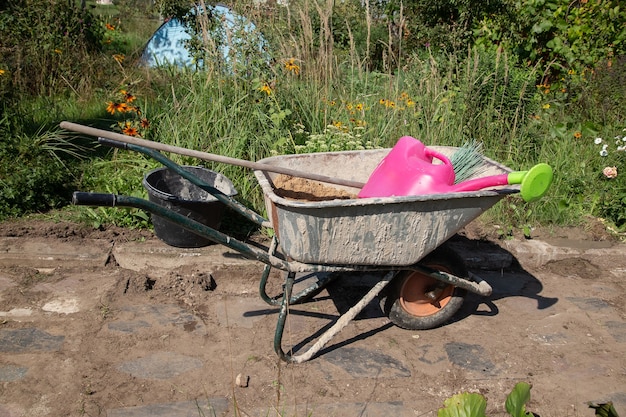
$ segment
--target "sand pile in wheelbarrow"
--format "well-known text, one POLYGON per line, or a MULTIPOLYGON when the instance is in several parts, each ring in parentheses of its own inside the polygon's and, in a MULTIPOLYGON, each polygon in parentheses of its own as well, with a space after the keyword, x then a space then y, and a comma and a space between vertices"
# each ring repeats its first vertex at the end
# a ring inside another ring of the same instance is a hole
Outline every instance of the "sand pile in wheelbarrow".
POLYGON ((337 199, 356 199, 357 195, 324 184, 317 181, 281 174, 273 180, 276 194, 284 198, 293 200, 316 201, 321 201, 337 199))

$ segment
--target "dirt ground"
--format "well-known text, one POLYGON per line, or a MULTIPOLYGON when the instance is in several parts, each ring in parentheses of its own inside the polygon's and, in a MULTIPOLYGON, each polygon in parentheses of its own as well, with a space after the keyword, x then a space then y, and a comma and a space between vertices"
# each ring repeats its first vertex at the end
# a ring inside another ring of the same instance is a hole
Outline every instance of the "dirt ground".
MULTIPOLYGON (((197 404, 197 413, 175 415, 206 415, 200 404, 211 403, 215 415, 377 415, 375 404, 398 408, 396 415, 435 416, 446 397, 463 391, 481 392, 488 400, 488 415, 506 415, 503 406, 506 395, 519 380, 534 384, 528 409, 542 416, 592 416, 586 403, 613 400, 617 406, 626 406, 626 258, 614 255, 623 246, 596 221, 583 228, 533 230, 534 240, 578 250, 548 261, 527 263, 523 253, 512 250, 524 237, 501 241, 494 229, 474 221, 453 240, 462 249, 512 258, 510 263, 484 271, 476 265, 469 267, 495 287, 491 297, 469 296, 457 317, 444 327, 420 332, 403 330, 391 325, 374 304, 346 328, 318 358, 304 364, 288 365, 278 360, 272 346, 277 309, 261 302, 257 287, 263 265, 254 262, 215 266, 206 270, 190 262, 177 269, 137 271, 121 267, 111 255, 103 264, 71 262, 46 269, 17 264, 0 264, 0 407, 0 417, 35 416, 110 416, 169 415, 161 409, 140 408, 157 404, 197 404), (612 255, 602 258, 605 248, 612 255), (322 408, 337 403, 339 408, 322 408), (365 414, 363 404, 371 404, 365 414)), ((8 244, 28 246, 29 242, 118 245, 157 240, 150 232, 111 228, 102 231, 71 223, 27 220, 0 223, 0 237, 9 253, 8 244)), ((292 308, 283 343, 301 346, 310 342, 309 337, 332 321, 362 286, 357 284, 325 290, 313 302, 292 308)), ((277 293, 281 287, 280 274, 272 278, 269 292, 277 293)), ((626 416, 626 408, 617 411, 626 416)))

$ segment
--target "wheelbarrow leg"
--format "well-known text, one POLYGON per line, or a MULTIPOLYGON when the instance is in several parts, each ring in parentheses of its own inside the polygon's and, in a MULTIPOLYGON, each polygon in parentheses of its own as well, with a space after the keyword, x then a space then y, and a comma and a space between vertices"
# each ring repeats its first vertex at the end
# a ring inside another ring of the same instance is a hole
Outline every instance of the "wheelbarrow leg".
POLYGON ((295 273, 288 273, 286 280, 285 289, 279 313, 274 340, 274 347, 275 351, 282 360, 292 363, 301 363, 310 359, 322 349, 327 343, 365 308, 382 290, 393 278, 398 271, 390 271, 378 282, 369 291, 361 300, 338 319, 329 329, 325 331, 309 349, 300 355, 294 355, 290 352, 284 352, 282 348, 282 339, 286 320, 289 308, 289 302, 295 278, 295 273))
MULTIPOLYGON (((317 282, 314 283, 305 288, 295 295, 290 295, 289 303, 294 304, 302 302, 315 295, 323 289, 330 283, 335 280, 338 276, 337 274, 327 273, 318 278, 317 282)), ((272 267, 270 264, 266 264, 260 281, 259 290, 261 299, 270 305, 277 306, 281 305, 283 297, 283 293, 272 297, 267 294, 266 288, 268 280, 272 267)), ((278 243, 276 237, 274 237, 270 245, 268 253, 274 256, 278 243)))

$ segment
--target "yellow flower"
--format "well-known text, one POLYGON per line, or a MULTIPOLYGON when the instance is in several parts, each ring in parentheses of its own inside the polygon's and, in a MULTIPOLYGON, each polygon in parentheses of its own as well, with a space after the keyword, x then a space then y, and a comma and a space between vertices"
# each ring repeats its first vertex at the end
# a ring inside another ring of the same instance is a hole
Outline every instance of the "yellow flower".
POLYGON ((578 131, 574 133, 574 137, 578 139, 582 137, 582 133, 578 131))
POLYGON ((123 54, 115 54, 111 56, 119 63, 122 63, 124 61, 125 57, 123 54))
POLYGON ((334 106, 336 105, 336 101, 335 100, 331 100, 329 103, 330 106, 334 106))
POLYGON ((265 84, 263 86, 259 88, 259 91, 266 93, 268 95, 270 95, 272 91, 269 85, 265 84))
POLYGON ((1 69, 0 70, 0 76, 4 75, 6 72, 5 70, 1 69))
POLYGON ((550 108, 550 104, 547 103, 543 105, 542 108, 544 109, 548 109, 550 108))
POLYGON ((293 58, 291 58, 285 62, 285 69, 298 75, 300 71, 300 67, 294 62, 296 60, 293 58))
POLYGON ((63 52, 59 49, 54 49, 54 52, 58 54, 60 54, 63 52))
POLYGON ((379 104, 384 105, 386 104, 387 100, 383 98, 382 98, 380 99, 379 100, 379 104))
POLYGON ((402 92, 400 96, 401 101, 402 100, 406 100, 410 98, 409 97, 408 93, 404 92, 402 92))
POLYGON ((409 99, 407 99, 406 102, 407 107, 412 107, 416 104, 415 103, 413 100, 409 99))
POLYGON ((361 103, 357 103, 355 107, 357 111, 362 111, 364 108, 363 104, 361 103))

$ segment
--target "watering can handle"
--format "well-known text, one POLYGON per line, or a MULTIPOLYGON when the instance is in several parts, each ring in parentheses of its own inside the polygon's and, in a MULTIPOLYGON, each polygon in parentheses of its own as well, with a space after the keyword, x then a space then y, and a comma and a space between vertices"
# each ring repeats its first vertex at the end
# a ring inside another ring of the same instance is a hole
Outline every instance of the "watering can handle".
POLYGON ((444 164, 449 166, 452 167, 452 163, 448 157, 438 152, 427 147, 426 147, 424 152, 427 157, 431 158, 435 158, 439 160, 444 163, 444 164))

